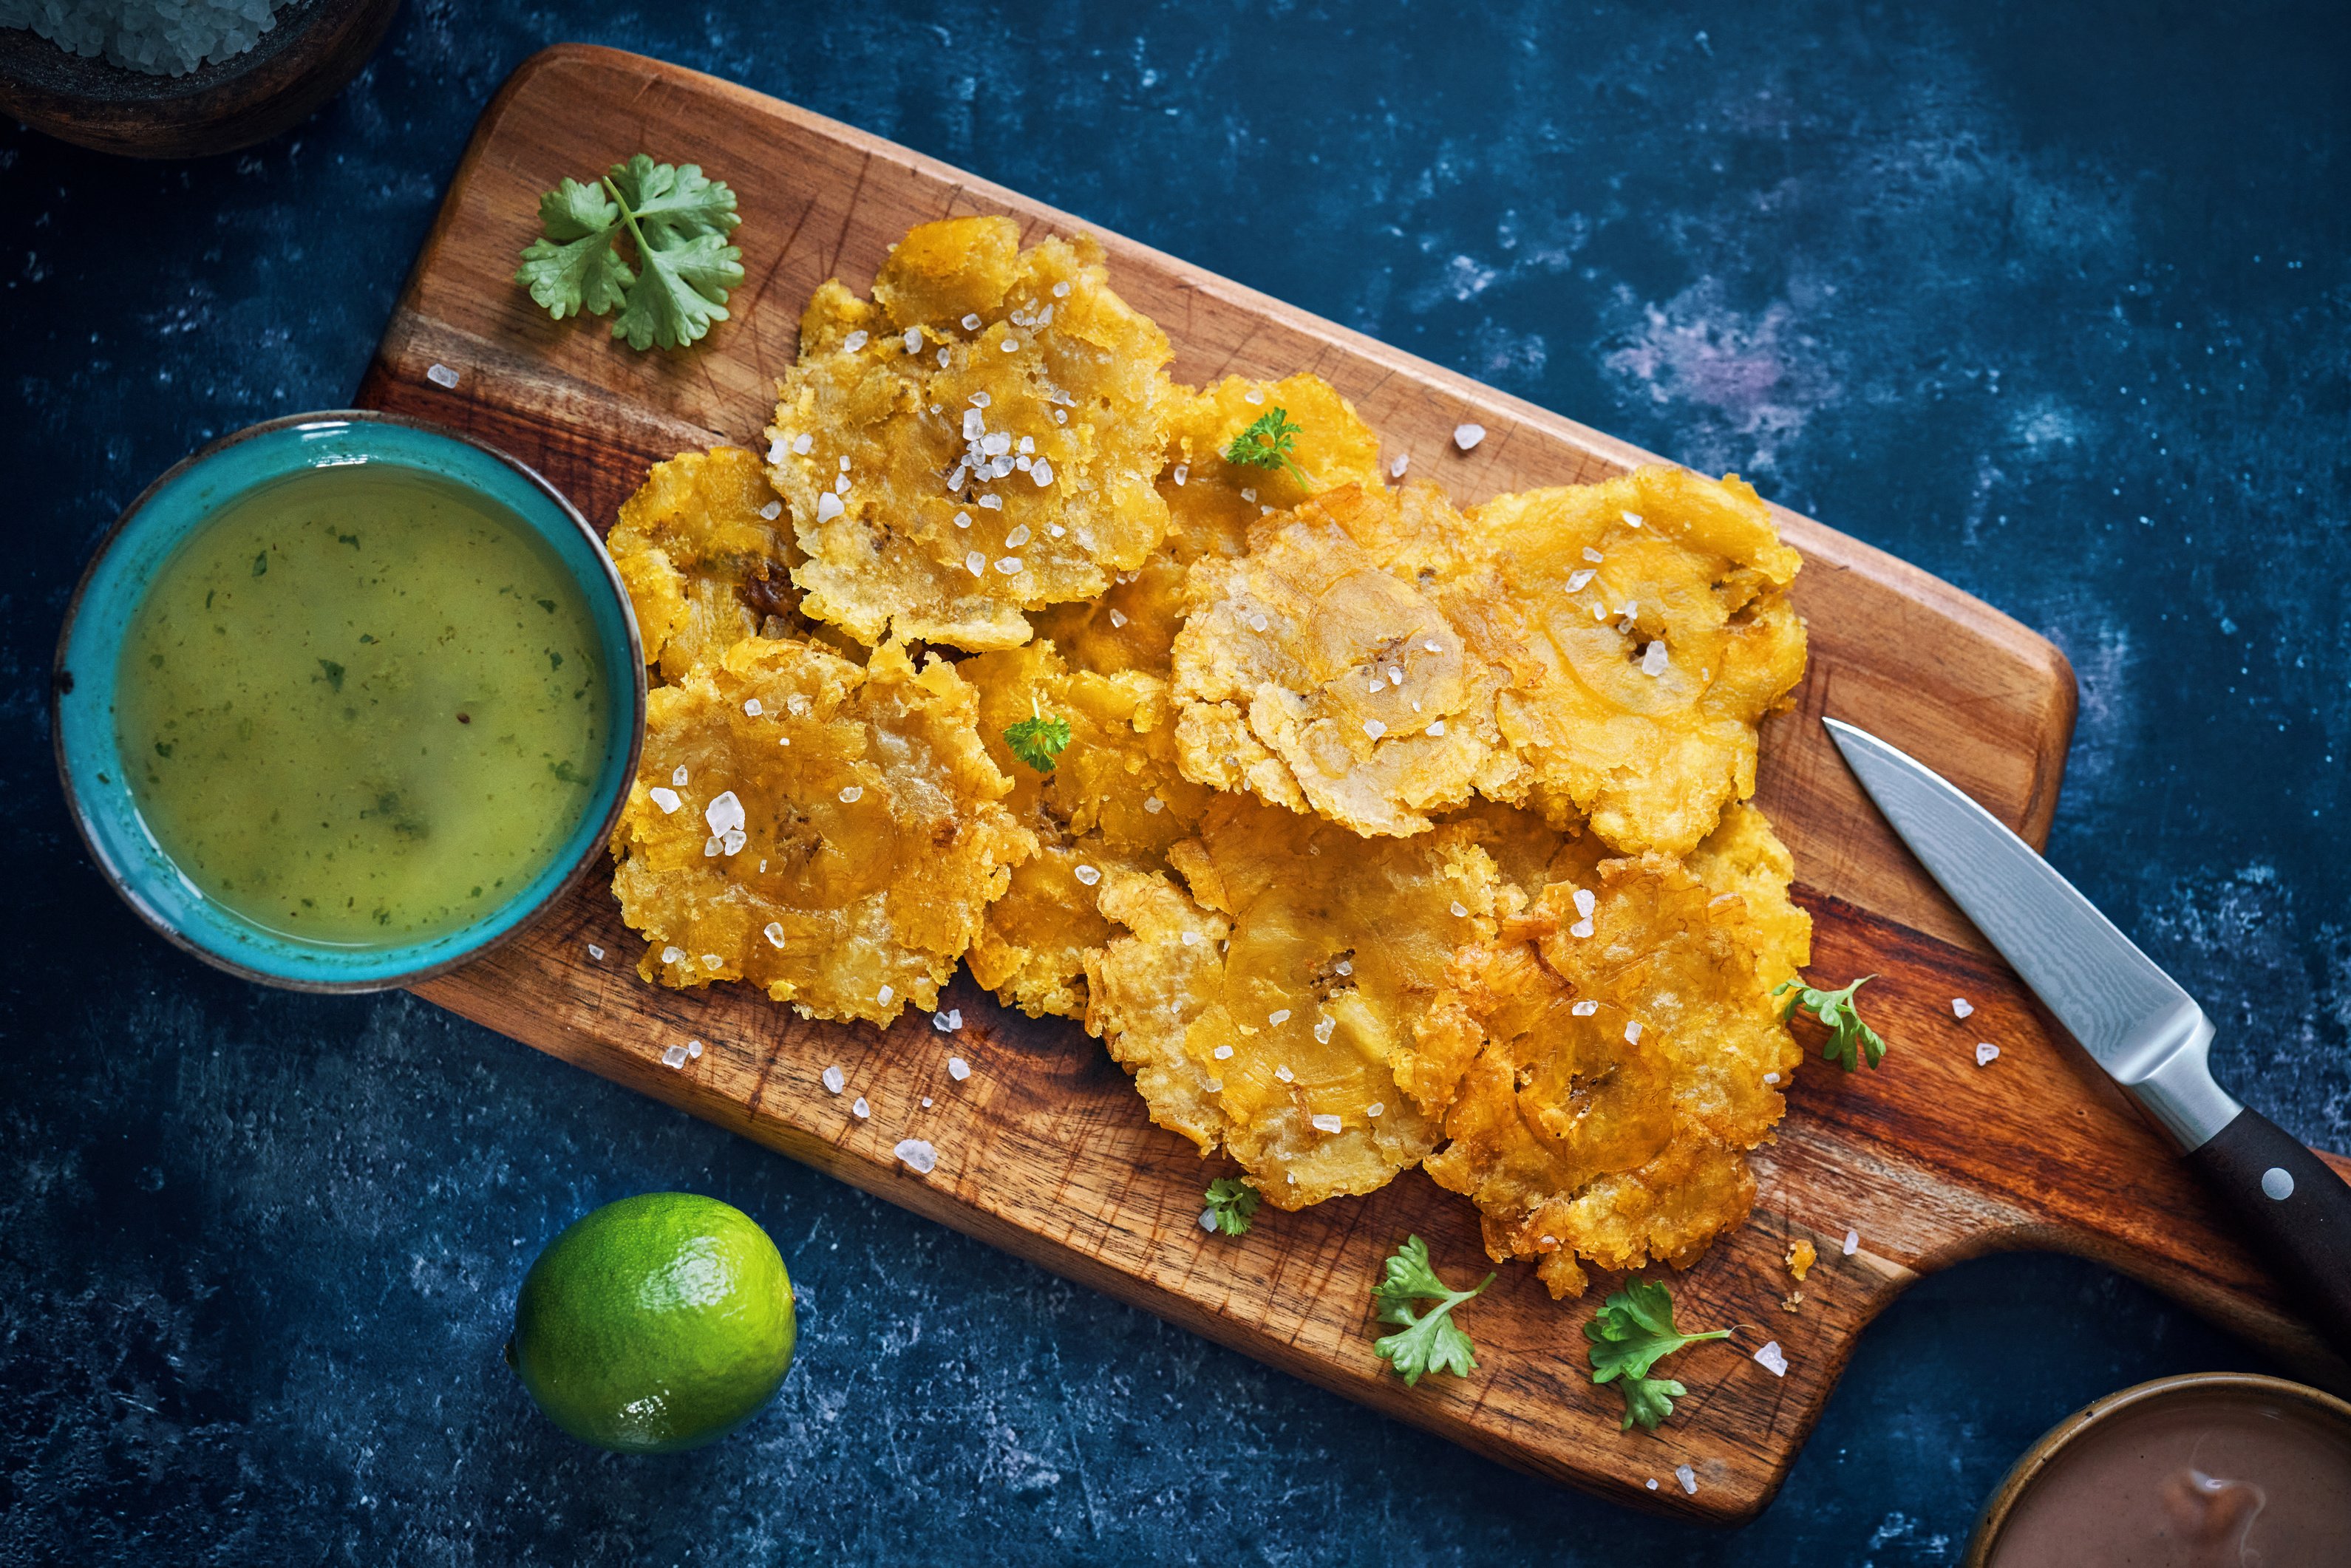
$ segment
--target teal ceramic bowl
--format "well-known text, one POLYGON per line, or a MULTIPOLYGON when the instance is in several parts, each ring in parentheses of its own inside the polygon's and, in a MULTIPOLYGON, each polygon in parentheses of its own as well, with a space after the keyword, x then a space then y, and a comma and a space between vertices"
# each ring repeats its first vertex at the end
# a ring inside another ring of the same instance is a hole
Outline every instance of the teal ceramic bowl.
POLYGON ((642 645, 626 591, 595 533, 565 497, 528 467, 490 447, 432 425, 365 411, 293 415, 245 429, 208 446, 165 473, 123 513, 90 563, 68 608, 55 671, 53 737, 62 781, 77 826, 99 868, 134 910, 166 937, 208 963, 259 983, 311 991, 363 991, 405 985, 468 962, 518 933, 593 870, 628 796, 642 745, 646 691, 642 645), (612 706, 610 744, 575 830, 513 898, 468 925, 405 944, 363 947, 309 943, 256 925, 205 894, 183 874, 141 821, 119 748, 114 710, 120 649, 151 581, 183 542, 230 503, 307 468, 374 463, 420 471, 492 504, 538 537, 577 583, 592 619, 612 706))

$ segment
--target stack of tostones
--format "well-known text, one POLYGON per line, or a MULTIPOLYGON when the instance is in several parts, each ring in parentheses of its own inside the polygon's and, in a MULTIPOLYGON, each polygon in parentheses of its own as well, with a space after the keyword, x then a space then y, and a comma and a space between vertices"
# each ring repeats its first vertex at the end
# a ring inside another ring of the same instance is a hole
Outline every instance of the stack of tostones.
POLYGON ((1102 594, 1116 572, 1141 567, 1169 528, 1158 490, 1170 350, 1165 333, 1113 293, 1094 242, 1050 239, 1022 252, 1017 225, 1004 217, 970 217, 919 225, 891 253, 867 302, 833 279, 820 287, 803 314, 799 360, 781 380, 768 451, 771 478, 790 507, 804 614, 837 625, 869 646, 893 635, 978 651, 1019 646, 1031 632, 1022 611, 1102 594))
POLYGON ((781 381, 767 459, 727 447, 657 465, 611 539, 664 685, 652 695, 644 764, 613 841, 622 912, 650 944, 640 972, 671 987, 745 979, 811 1016, 888 1023, 907 1004, 930 1008, 958 958, 1008 1006, 1080 1019, 1131 1072, 1155 1122, 1232 1159, 1279 1209, 1374 1190, 1414 1164, 1477 1204, 1494 1258, 1531 1260, 1555 1295, 1584 1289, 1583 1266, 1687 1265, 1754 1201, 1747 1154, 1771 1134, 1799 1054, 1769 995, 1809 956, 1810 918, 1790 902, 1791 857, 1752 807, 1759 725, 1802 674, 1805 632, 1787 597, 1800 562, 1750 486, 1663 467, 1456 508, 1436 485, 1384 483, 1376 434, 1318 376, 1174 387, 1166 337, 1116 297, 1091 239, 1021 245, 1008 219, 967 217, 912 230, 862 299, 833 280, 808 304, 799 361, 781 381), (964 651, 960 664, 908 656, 912 640, 964 651))
POLYGON ((863 667, 810 643, 747 636, 718 659, 649 693, 643 761, 613 838, 614 889, 627 922, 650 943, 639 972, 673 988, 745 978, 809 1016, 890 1023, 909 1002, 929 1009, 1016 864, 1033 852, 1034 839, 999 802, 1010 786, 977 739, 975 690, 935 656, 918 671, 899 644, 884 644, 863 667))

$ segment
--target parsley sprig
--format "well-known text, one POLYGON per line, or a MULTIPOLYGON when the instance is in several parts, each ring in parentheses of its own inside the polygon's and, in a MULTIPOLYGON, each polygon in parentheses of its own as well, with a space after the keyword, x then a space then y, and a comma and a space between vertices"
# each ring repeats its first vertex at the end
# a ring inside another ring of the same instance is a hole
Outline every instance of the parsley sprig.
POLYGON ((1671 1414, 1673 1398, 1688 1392, 1677 1379, 1648 1376, 1656 1363, 1694 1343, 1728 1338, 1730 1328, 1685 1334, 1676 1329, 1670 1291, 1663 1282, 1635 1280, 1609 1297, 1583 1327, 1593 1367, 1592 1379, 1595 1385, 1614 1381, 1626 1405, 1621 1429, 1628 1429, 1636 1423, 1652 1433, 1671 1414))
POLYGON ((1217 1229, 1227 1237, 1243 1236, 1250 1229, 1251 1218, 1260 1204, 1260 1195, 1238 1177, 1221 1177, 1210 1182, 1206 1192, 1207 1212, 1214 1218, 1217 1229))
POLYGON ((574 314, 604 315, 619 308, 611 330, 635 349, 684 347, 705 336, 712 322, 727 319, 725 300, 744 277, 740 250, 725 239, 740 224, 735 193, 723 183, 707 180, 697 165, 659 164, 642 152, 590 184, 567 178, 539 199, 544 235, 525 248, 516 279, 557 319, 574 314), (622 258, 618 243, 624 233, 633 246, 642 276, 622 258))
POLYGON ((1799 1010, 1810 1011, 1831 1033, 1823 1047, 1823 1059, 1853 1072, 1864 1059, 1873 1070, 1878 1067, 1887 1049, 1886 1040, 1858 1017, 1855 993, 1875 975, 1862 977, 1840 990, 1823 991, 1792 978, 1773 988, 1774 997, 1794 990, 1781 1012, 1782 1022, 1791 1021, 1799 1010))
POLYGON ((1039 772, 1050 772, 1071 738, 1071 728, 1068 719, 1044 714, 1033 691, 1031 695, 1032 717, 1011 724, 1002 733, 1006 743, 1019 759, 1039 772))
POLYGON ((1286 470, 1306 489, 1314 489, 1314 481, 1296 464, 1292 448, 1303 427, 1290 421, 1283 408, 1274 407, 1233 438, 1223 454, 1228 463, 1270 470, 1286 470))
POLYGON ((1373 1291, 1381 1322, 1402 1326, 1400 1332, 1379 1338, 1373 1348, 1410 1385, 1429 1371, 1444 1371, 1463 1378, 1476 1367, 1473 1342, 1451 1319, 1453 1310, 1483 1292, 1496 1276, 1491 1272, 1472 1290, 1451 1291, 1433 1270, 1426 1244, 1415 1234, 1385 1260, 1384 1280, 1373 1291), (1422 1315, 1415 1315, 1413 1302, 1430 1300, 1437 1303, 1422 1315))

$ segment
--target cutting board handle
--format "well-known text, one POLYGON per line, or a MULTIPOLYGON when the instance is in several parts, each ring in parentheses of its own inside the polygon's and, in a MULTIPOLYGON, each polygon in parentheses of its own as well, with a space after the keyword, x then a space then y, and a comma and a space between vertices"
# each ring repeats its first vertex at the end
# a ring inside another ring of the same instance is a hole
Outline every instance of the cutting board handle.
POLYGON ((2255 1246, 2294 1286, 2304 1308, 2337 1351, 2351 1358, 2351 1186, 2309 1149, 2258 1112, 2246 1107, 2209 1141, 2185 1156, 2244 1224, 2255 1246))

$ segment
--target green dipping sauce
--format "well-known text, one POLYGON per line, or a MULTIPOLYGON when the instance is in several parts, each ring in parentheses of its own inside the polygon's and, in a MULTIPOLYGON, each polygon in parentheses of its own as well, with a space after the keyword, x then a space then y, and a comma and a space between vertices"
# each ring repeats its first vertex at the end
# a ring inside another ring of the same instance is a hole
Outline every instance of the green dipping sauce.
POLYGON ((580 824, 611 733, 611 706, 590 612, 556 556, 517 517, 457 486, 411 469, 363 463, 309 468, 237 499, 195 531, 156 575, 132 622, 121 653, 115 721, 134 797, 147 829, 192 884, 255 924, 308 943, 386 946, 434 936, 491 915, 534 879, 580 824))

